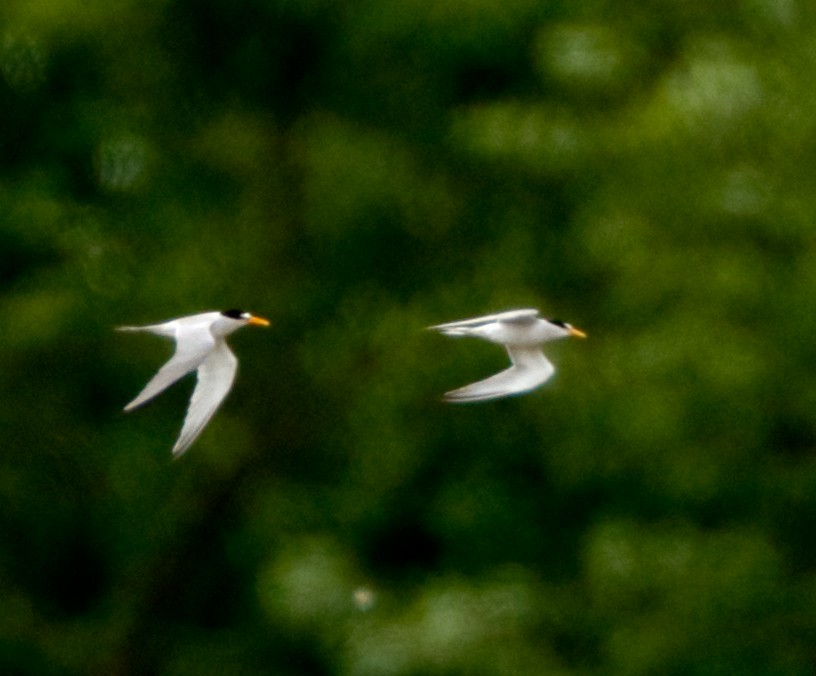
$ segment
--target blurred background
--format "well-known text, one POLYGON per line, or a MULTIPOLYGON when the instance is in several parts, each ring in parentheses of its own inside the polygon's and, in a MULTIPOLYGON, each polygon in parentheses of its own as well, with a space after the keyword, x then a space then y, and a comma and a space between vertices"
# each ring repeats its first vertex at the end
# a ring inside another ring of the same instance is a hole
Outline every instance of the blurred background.
POLYGON ((0 308, 2 315, 0 510, 0 672, 17 675, 240 674, 386 676, 430 674, 679 675, 803 675, 816 673, 816 229, 816 87, 816 7, 800 0, 400 0, 109 0, 4 0, 0 13, 0 308), (171 352, 172 345, 153 336, 116 334, 113 328, 235 306, 272 319, 269 330, 245 329, 230 339, 241 365, 234 390, 194 447, 177 462, 170 455, 193 384, 188 378, 142 410, 121 412, 171 352), (553 345, 556 378, 531 395, 475 405, 445 405, 441 393, 492 374, 507 363, 502 349, 473 339, 452 340, 424 330, 424 326, 528 305, 586 330, 590 339, 553 345))

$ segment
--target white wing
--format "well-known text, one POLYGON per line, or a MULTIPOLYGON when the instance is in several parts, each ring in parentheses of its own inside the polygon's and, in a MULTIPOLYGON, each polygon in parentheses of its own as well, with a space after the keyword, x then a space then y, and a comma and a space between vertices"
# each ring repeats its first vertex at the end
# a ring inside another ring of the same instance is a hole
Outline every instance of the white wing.
POLYGON ((534 348, 507 346, 507 350, 513 364, 510 368, 488 378, 449 392, 444 395, 445 400, 458 403, 484 401, 527 392, 539 386, 551 377, 555 370, 553 365, 538 348, 534 348))
POLYGON ((197 374, 198 381, 192 396, 190 405, 180 435, 173 449, 173 457, 179 457, 191 446, 207 424, 230 390, 237 370, 237 359, 223 340, 220 340, 199 367, 197 374))
POLYGON ((525 323, 533 322, 539 315, 539 311, 536 309, 529 308, 515 310, 469 319, 456 321, 428 327, 430 329, 445 332, 446 330, 473 327, 494 322, 525 323))
MULTIPOLYGON (((164 364, 135 399, 128 404, 124 410, 129 411, 143 404, 157 395, 184 376, 199 367, 213 348, 215 341, 209 331, 201 331, 191 335, 183 335, 177 339, 175 351, 170 360, 164 364)), ((121 330, 151 330, 155 327, 122 327, 121 330)))

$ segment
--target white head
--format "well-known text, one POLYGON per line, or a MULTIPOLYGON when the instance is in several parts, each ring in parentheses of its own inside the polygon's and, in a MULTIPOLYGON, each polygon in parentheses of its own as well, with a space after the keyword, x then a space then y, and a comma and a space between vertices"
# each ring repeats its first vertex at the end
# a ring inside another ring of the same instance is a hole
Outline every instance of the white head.
POLYGON ((586 333, 576 328, 569 324, 558 319, 548 319, 544 319, 547 324, 548 333, 551 334, 550 340, 571 337, 586 338, 586 333))
POLYGON ((230 309, 221 312, 211 326, 212 335, 225 336, 248 324, 260 326, 269 326, 270 322, 266 319, 252 315, 251 313, 236 309, 230 309))

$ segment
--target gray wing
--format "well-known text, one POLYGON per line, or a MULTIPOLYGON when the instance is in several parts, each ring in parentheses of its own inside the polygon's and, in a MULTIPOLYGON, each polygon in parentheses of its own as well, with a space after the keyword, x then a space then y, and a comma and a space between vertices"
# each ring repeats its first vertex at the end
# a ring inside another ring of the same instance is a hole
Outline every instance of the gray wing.
POLYGON ((456 321, 428 327, 430 329, 444 331, 450 329, 454 329, 472 327, 493 322, 524 323, 529 323, 535 320, 540 315, 537 309, 528 308, 515 310, 463 320, 456 321))
POLYGON ((527 392, 541 385, 551 377, 555 370, 552 364, 544 355, 539 348, 532 348, 507 346, 508 353, 513 363, 511 367, 491 377, 446 393, 444 397, 446 401, 459 403, 483 401, 504 397, 527 392))
MULTIPOLYGON (((177 340, 174 354, 169 361, 164 364, 134 400, 125 406, 124 410, 129 411, 145 403, 162 392, 181 378, 196 369, 206 359, 214 344, 214 337, 207 331, 195 336, 186 336, 181 340, 177 340)), ((123 327, 119 330, 140 330, 136 327, 123 327)))
POLYGON ((173 448, 173 457, 180 457, 194 442, 203 430, 230 390, 237 370, 237 359, 223 340, 217 342, 215 347, 199 367, 197 374, 198 381, 192 396, 189 408, 179 437, 173 448))

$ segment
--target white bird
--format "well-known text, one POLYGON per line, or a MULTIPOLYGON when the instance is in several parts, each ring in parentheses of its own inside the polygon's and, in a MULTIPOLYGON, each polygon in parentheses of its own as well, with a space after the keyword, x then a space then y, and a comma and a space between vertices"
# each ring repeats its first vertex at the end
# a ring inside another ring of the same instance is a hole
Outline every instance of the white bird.
POLYGON ((488 378, 448 392, 444 396, 445 400, 452 402, 467 402, 484 401, 526 392, 538 387, 550 378, 556 369, 542 352, 541 347, 543 343, 571 336, 585 338, 585 333, 560 320, 540 318, 537 309, 519 309, 506 312, 427 327, 449 336, 473 336, 504 345, 512 362, 511 367, 488 378))
POLYGON ((147 332, 172 339, 176 341, 175 353, 159 370, 134 400, 124 407, 124 411, 130 411, 149 401, 190 372, 197 371, 197 381, 180 435, 173 448, 173 457, 179 457, 192 445, 209 421, 230 390, 237 370, 237 359, 226 344, 225 337, 245 325, 269 326, 270 321, 240 310, 232 309, 221 312, 214 311, 178 318, 156 325, 117 327, 118 331, 147 332))

